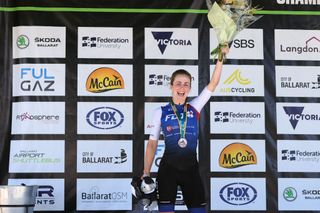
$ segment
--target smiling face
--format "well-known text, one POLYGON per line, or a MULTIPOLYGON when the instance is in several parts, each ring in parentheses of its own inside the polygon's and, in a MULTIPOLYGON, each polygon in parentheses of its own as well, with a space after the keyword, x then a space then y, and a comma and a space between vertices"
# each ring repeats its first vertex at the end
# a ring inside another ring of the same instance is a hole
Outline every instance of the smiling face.
POLYGON ((172 85, 171 83, 172 96, 173 102, 176 104, 181 104, 185 103, 186 99, 187 98, 191 88, 191 77, 186 74, 178 74, 173 77, 172 85))

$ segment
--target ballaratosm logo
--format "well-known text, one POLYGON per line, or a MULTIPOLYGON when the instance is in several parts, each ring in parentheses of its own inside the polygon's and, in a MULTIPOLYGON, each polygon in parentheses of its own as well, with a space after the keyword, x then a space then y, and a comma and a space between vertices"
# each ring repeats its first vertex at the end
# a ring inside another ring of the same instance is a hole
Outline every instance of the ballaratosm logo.
POLYGON ((257 190, 252 186, 248 184, 239 182, 237 183, 232 183, 225 186, 220 190, 219 194, 221 199, 228 204, 237 206, 246 205, 254 201, 257 197, 257 190))
POLYGON ((86 83, 86 90, 93 93, 99 93, 112 90, 119 89, 124 89, 124 81, 121 75, 115 70, 111 68, 107 68, 103 67, 95 70, 88 76, 86 83))
POLYGON ((99 107, 92 110, 87 114, 86 119, 87 121, 92 127, 100 129, 106 129, 104 130, 116 128, 122 124, 124 120, 124 116, 122 112, 114 108, 108 107, 99 107))

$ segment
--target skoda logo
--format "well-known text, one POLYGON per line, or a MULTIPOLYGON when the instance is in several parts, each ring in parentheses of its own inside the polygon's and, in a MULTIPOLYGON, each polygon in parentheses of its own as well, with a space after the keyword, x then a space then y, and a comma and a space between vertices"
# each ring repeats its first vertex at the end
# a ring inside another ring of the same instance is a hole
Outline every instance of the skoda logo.
POLYGON ((291 187, 286 187, 288 188, 285 188, 283 192, 283 196, 285 200, 290 202, 294 201, 297 197, 297 190, 296 192, 295 188, 291 187))
POLYGON ((29 38, 25 35, 20 35, 17 39, 16 44, 17 42, 17 47, 20 49, 24 49, 28 47, 29 45, 29 38))

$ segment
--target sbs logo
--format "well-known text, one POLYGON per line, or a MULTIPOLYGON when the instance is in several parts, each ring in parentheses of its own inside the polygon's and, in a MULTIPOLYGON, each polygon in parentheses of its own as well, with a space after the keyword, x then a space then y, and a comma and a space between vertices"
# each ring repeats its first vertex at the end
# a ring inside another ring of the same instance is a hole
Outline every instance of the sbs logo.
POLYGON ((106 68, 102 67, 95 70, 88 76, 86 83, 86 90, 93 93, 100 93, 112 90, 119 89, 124 89, 124 81, 121 75, 115 70, 111 68, 106 68))
POLYGON ((100 129, 111 129, 115 128, 119 126, 123 123, 124 119, 124 117, 123 113, 118 110, 114 108, 108 107, 99 107, 92 110, 87 114, 86 119, 87 121, 92 127, 100 129))
POLYGON ((253 149, 247 145, 246 144, 238 143, 232 143, 225 147, 220 154, 219 159, 219 166, 223 167, 224 168, 235 168, 247 165, 250 165, 257 164, 257 158, 255 153, 253 149))
POLYGON ((237 206, 246 205, 254 201, 257 197, 257 191, 255 188, 248 184, 244 183, 232 183, 225 186, 220 190, 219 194, 221 199, 228 204, 237 206))

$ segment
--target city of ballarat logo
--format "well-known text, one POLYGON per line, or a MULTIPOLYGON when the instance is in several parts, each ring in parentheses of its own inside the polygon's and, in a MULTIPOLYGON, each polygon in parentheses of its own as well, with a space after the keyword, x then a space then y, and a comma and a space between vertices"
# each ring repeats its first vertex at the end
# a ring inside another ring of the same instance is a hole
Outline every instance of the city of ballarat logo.
POLYGON ((124 81, 121 75, 115 69, 102 67, 95 70, 88 76, 86 83, 86 90, 93 93, 100 93, 112 90, 119 89, 124 89, 124 81))
POLYGON ((18 48, 20 49, 24 49, 28 47, 29 45, 29 38, 25 35, 22 35, 18 36, 16 43, 18 48))
POLYGON ((302 113, 304 109, 304 107, 283 107, 285 112, 289 117, 289 120, 293 128, 294 129, 295 129, 301 117, 302 113))
POLYGON ((249 165, 257 164, 257 158, 255 153, 253 149, 249 146, 245 144, 241 143, 232 143, 225 147, 220 154, 219 159, 219 166, 223 167, 224 168, 231 168, 229 169, 240 167, 242 166, 249 165))
POLYGON ((295 81, 292 80, 292 77, 281 77, 281 88, 292 89, 320 89, 320 75, 317 75, 316 80, 316 81, 309 82, 295 81))
POLYGON ((83 154, 84 157, 82 157, 82 163, 99 164, 103 163, 104 164, 121 164, 126 162, 127 160, 127 155, 124 149, 121 149, 120 155, 118 156, 112 156, 96 157, 92 156, 94 153, 89 154, 91 155, 91 156, 87 156, 86 152, 84 153, 83 154))

